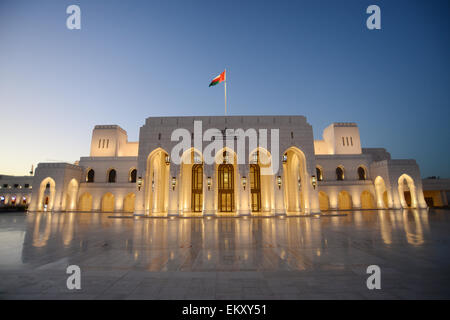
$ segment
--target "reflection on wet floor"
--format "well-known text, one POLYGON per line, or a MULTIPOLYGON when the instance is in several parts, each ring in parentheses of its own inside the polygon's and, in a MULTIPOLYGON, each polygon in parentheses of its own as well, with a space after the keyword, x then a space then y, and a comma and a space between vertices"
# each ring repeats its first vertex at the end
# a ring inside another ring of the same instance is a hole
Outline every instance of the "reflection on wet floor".
POLYGON ((87 299, 309 299, 363 299, 450 298, 450 210, 374 210, 348 212, 337 215, 330 214, 319 217, 163 218, 149 218, 97 213, 9 213, 0 215, 0 299, 72 299, 76 297, 87 299), (81 292, 75 293, 66 289, 66 269, 68 265, 79 265, 82 271, 83 284, 81 292), (366 286, 366 267, 374 264, 380 266, 382 273, 382 290, 368 290, 366 286))
POLYGON ((345 257, 334 256, 337 248, 356 247, 387 249, 399 246, 422 247, 433 238, 430 229, 430 220, 437 220, 439 231, 449 223, 449 212, 442 211, 414 210, 395 211, 380 210, 376 211, 353 211, 341 216, 303 217, 282 217, 266 218, 252 217, 230 218, 150 218, 94 213, 53 213, 3 214, 0 219, 0 253, 4 253, 1 265, 21 264, 42 265, 64 257, 77 263, 89 266, 103 266, 145 269, 155 271, 180 270, 305 270, 323 265, 345 263, 345 257), (23 233, 23 243, 16 242, 23 233), (12 254, 14 250, 21 251, 12 254))

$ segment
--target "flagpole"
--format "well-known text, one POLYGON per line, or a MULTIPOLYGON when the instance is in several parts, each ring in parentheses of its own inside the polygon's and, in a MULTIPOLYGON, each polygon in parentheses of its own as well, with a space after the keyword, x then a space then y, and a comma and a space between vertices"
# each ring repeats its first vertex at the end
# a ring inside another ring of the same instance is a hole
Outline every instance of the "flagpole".
POLYGON ((225 79, 224 83, 225 99, 225 117, 227 114, 227 98, 226 91, 227 93, 226 88, 226 68, 225 71, 225 79))

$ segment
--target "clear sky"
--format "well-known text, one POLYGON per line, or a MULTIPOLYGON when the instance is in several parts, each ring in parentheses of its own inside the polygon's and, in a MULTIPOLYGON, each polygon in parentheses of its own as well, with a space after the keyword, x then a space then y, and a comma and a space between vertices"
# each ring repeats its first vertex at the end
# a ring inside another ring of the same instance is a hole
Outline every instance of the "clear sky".
POLYGON ((223 85, 208 88, 209 81, 226 67, 229 115, 305 115, 314 130, 315 139, 320 139, 322 130, 332 122, 358 122, 363 147, 384 147, 396 158, 413 158, 418 161, 423 177, 434 175, 450 177, 449 155, 450 59, 450 1, 311 0, 307 1, 217 1, 213 0, 171 1, 131 1, 70 0, 40 1, 0 0, 0 174, 27 174, 32 164, 45 161, 75 161, 81 156, 88 156, 92 129, 97 124, 118 124, 127 130, 131 141, 138 140, 139 128, 148 116, 223 115, 223 85), (66 7, 75 3, 81 7, 81 30, 67 30, 66 25, 66 7), (381 30, 370 31, 366 27, 366 9, 371 3, 381 7, 381 30))

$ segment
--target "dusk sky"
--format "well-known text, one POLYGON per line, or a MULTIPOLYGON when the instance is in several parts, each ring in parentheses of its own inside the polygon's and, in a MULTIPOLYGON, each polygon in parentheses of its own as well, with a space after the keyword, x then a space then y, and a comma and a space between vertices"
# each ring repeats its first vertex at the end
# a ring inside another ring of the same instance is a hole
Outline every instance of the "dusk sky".
POLYGON ((224 115, 223 85, 208 88, 211 79, 227 68, 228 115, 304 115, 313 127, 315 139, 321 139, 322 130, 332 122, 356 122, 359 126, 363 147, 385 147, 395 159, 417 159, 423 177, 434 175, 450 178, 449 156, 450 118, 450 1, 393 1, 365 0, 319 1, 214 1, 128 1, 72 0, 38 1, 0 0, 0 117, 1 139, 0 174, 26 175, 32 164, 51 161, 73 162, 89 154, 92 129, 97 124, 117 124, 127 130, 130 141, 135 141, 147 116, 224 115), (371 3, 381 7, 381 30, 367 30, 366 25, 366 9, 371 3), (81 30, 68 30, 66 26, 66 9, 71 3, 81 7, 81 30))

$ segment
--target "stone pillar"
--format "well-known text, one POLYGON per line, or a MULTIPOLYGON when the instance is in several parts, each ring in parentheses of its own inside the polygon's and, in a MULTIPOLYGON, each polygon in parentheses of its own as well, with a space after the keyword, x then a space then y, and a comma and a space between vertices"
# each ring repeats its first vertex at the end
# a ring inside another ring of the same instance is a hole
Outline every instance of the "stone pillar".
POLYGON ((208 166, 205 162, 204 167, 204 178, 203 183, 204 181, 203 206, 203 215, 207 216, 210 215, 215 215, 214 200, 215 193, 214 188, 215 183, 214 170, 214 163, 208 166), (211 184, 209 188, 208 187, 208 177, 210 178, 211 184))
POLYGON ((275 172, 274 175, 273 191, 274 195, 274 210, 273 214, 276 215, 285 215, 286 213, 285 198, 284 191, 285 187, 284 184, 285 182, 283 178, 283 167, 281 166, 278 172, 275 172), (282 185, 278 186, 278 176, 282 177, 281 178, 281 184, 282 185))
POLYGON ((168 215, 171 216, 179 216, 179 190, 181 190, 180 167, 180 166, 173 163, 171 163, 170 166, 169 187, 168 208, 168 215), (174 176, 176 180, 176 183, 174 187, 172 184, 172 182, 174 176))
POLYGON ((239 177, 237 193, 238 192, 240 193, 239 202, 240 200, 239 206, 238 215, 245 216, 245 215, 249 215, 251 214, 251 210, 250 185, 249 168, 247 164, 239 164, 238 167, 239 172, 238 179, 239 177), (242 182, 242 178, 246 176, 246 181, 247 180, 245 189, 245 191, 242 182))

